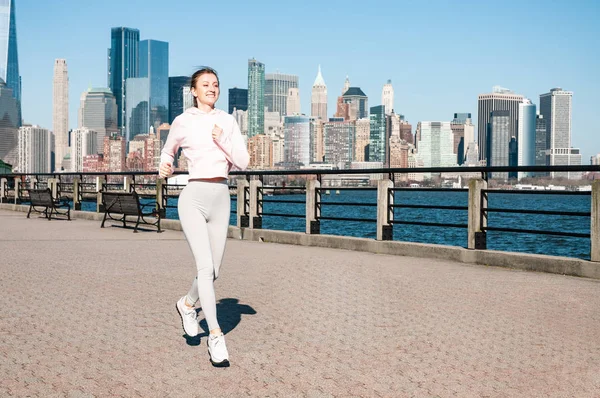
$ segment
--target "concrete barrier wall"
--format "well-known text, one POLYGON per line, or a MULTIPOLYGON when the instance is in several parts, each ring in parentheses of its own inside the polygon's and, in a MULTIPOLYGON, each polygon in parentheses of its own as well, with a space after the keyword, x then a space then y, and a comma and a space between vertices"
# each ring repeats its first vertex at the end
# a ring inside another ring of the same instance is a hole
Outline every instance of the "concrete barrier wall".
MULTIPOLYGON (((244 228, 229 226, 228 238, 273 243, 320 247, 391 255, 448 260, 465 263, 551 273, 591 278, 600 280, 600 263, 573 258, 486 250, 475 250, 452 246, 392 241, 380 241, 371 239, 326 235, 312 235, 304 233, 244 228)), ((78 211, 72 211, 72 218, 99 221, 103 219, 103 214, 99 213, 78 211)), ((181 231, 181 226, 178 220, 162 219, 161 224, 162 229, 176 230, 181 231)), ((0 204, 0 209, 24 212, 28 212, 28 206, 9 204, 0 204)))

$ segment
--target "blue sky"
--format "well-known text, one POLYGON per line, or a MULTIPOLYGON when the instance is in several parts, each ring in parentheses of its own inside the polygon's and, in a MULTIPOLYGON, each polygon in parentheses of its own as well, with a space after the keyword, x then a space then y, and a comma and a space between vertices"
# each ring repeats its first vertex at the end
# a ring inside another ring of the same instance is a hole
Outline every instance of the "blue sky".
POLYGON ((302 111, 310 114, 310 91, 320 63, 328 89, 329 115, 335 112, 336 97, 340 95, 346 75, 369 96, 369 106, 380 105, 382 85, 391 78, 395 91, 395 109, 415 126, 418 121, 450 120, 454 112, 470 112, 477 118, 477 95, 491 91, 493 85, 502 85, 528 97, 539 106, 539 95, 556 86, 573 92, 573 146, 582 148, 583 163, 588 165, 590 156, 600 152, 600 125, 596 119, 600 109, 600 23, 600 0, 547 1, 452 1, 448 0, 355 2, 335 0, 276 1, 270 0, 212 2, 148 0, 60 1, 16 0, 18 47, 23 90, 23 115, 26 122, 52 129, 52 83, 54 58, 66 58, 69 71, 69 119, 71 128, 76 127, 80 94, 89 87, 106 87, 106 52, 110 44, 110 27, 125 26, 139 29, 141 38, 168 41, 170 46, 170 75, 190 75, 197 65, 210 65, 220 73, 222 93, 218 106, 227 110, 227 88, 247 86, 247 60, 253 57, 265 64, 267 73, 279 71, 299 75, 302 111))

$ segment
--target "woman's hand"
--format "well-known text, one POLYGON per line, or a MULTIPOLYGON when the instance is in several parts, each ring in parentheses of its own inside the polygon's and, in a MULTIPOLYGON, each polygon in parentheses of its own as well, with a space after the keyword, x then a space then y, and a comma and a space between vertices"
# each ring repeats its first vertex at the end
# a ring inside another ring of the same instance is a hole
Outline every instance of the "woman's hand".
POLYGON ((172 165, 171 163, 161 163, 160 167, 159 168, 159 177, 161 178, 165 178, 171 176, 173 172, 172 165))
POLYGON ((215 124, 213 129, 212 132, 212 136, 213 140, 218 140, 221 135, 223 132, 222 128, 215 124))

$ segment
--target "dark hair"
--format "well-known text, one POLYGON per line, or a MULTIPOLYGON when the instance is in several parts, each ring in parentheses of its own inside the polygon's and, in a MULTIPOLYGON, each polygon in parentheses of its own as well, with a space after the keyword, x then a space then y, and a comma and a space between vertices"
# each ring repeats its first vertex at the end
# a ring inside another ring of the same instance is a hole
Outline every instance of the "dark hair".
MULTIPOLYGON (((196 83, 199 77, 205 74, 213 74, 217 79, 218 84, 220 85, 219 78, 217 73, 214 69, 210 67, 204 66, 199 69, 192 75, 190 85, 190 90, 195 88, 196 83)), ((197 107, 197 99, 196 97, 192 95, 193 99, 194 107, 197 107)))

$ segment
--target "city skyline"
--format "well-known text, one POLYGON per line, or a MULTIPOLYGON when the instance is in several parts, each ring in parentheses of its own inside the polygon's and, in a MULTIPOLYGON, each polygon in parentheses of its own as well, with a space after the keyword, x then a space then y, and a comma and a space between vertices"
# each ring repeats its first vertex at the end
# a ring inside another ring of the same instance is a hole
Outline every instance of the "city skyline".
MULTIPOLYGON (((598 106, 597 92, 600 87, 593 74, 600 64, 598 51, 588 51, 596 28, 591 17, 600 7, 592 1, 581 1, 570 7, 554 5, 541 9, 532 3, 520 9, 520 13, 508 23, 508 13, 485 4, 477 9, 461 8, 461 17, 474 22, 475 26, 456 26, 450 17, 459 13, 440 2, 432 12, 442 19, 430 34, 417 38, 414 34, 419 25, 419 17, 430 11, 429 7, 411 5, 403 11, 403 24, 387 28, 375 18, 389 19, 388 13, 376 14, 372 9, 360 15, 365 27, 364 36, 357 42, 327 33, 342 22, 326 17, 318 17, 327 27, 308 32, 318 21, 301 18, 308 13, 300 10, 300 17, 288 22, 302 34, 302 39, 289 39, 286 46, 277 45, 284 40, 276 37, 280 30, 259 26, 246 47, 233 45, 252 17, 262 21, 286 17, 289 12, 268 10, 268 3, 254 9, 243 3, 234 2, 234 14, 231 32, 222 32, 214 43, 206 43, 208 56, 198 56, 187 33, 172 28, 173 24, 149 23, 151 16, 163 15, 157 2, 151 2, 138 13, 122 12, 117 18, 99 6, 93 5, 83 12, 98 16, 91 19, 78 17, 65 26, 57 26, 69 15, 69 0, 59 7, 23 0, 16 3, 20 61, 23 78, 23 110, 25 122, 51 128, 48 86, 48 59, 65 58, 69 63, 69 98, 78 98, 89 86, 102 87, 106 79, 106 48, 110 47, 110 29, 118 25, 139 29, 141 39, 158 38, 170 43, 170 76, 190 75, 198 65, 208 64, 218 70, 222 84, 222 95, 217 107, 227 110, 226 90, 233 87, 247 88, 247 60, 253 57, 265 64, 265 73, 295 74, 300 77, 301 108, 305 114, 310 115, 310 96, 316 68, 320 64, 328 89, 328 117, 332 115, 346 75, 368 95, 370 107, 379 105, 382 87, 389 78, 394 82, 396 112, 404 114, 413 125, 420 121, 450 121, 454 112, 477 112, 477 95, 491 91, 493 85, 505 86, 539 104, 539 95, 557 86, 573 92, 573 109, 572 146, 582 148, 584 164, 600 150, 592 119, 598 106), (471 33, 488 14, 497 16, 496 20, 511 26, 523 24, 522 29, 510 34, 488 31, 476 38, 471 33), (389 51, 384 45, 369 46, 385 28, 403 43, 398 52, 389 51), (32 35, 38 29, 34 22, 37 13, 63 16, 58 22, 46 17, 43 23, 48 33, 43 46, 32 35), (521 39, 520 46, 506 46, 501 58, 492 52, 475 54, 473 50, 483 43, 501 45, 517 38, 521 39), (562 57, 543 63, 539 54, 559 48, 562 57), (561 26, 575 26, 576 17, 579 30, 552 30, 553 22, 561 22, 561 26), (461 46, 466 50, 461 62, 451 55, 461 46), (73 40, 73 30, 86 31, 85 40, 73 40), (541 41, 536 33, 543 28, 545 38, 541 41)), ((174 24, 181 25, 197 23, 182 10, 194 8, 194 3, 184 1, 172 15, 174 24)), ((76 128, 77 102, 70 101, 69 106, 69 128, 76 128)), ((359 11, 350 5, 340 20, 357 17, 359 11)), ((106 1, 106 8, 117 7, 117 1, 106 1)), ((218 15, 220 4, 208 10, 218 15)), ((386 7, 393 11, 397 6, 390 2, 386 7)))

